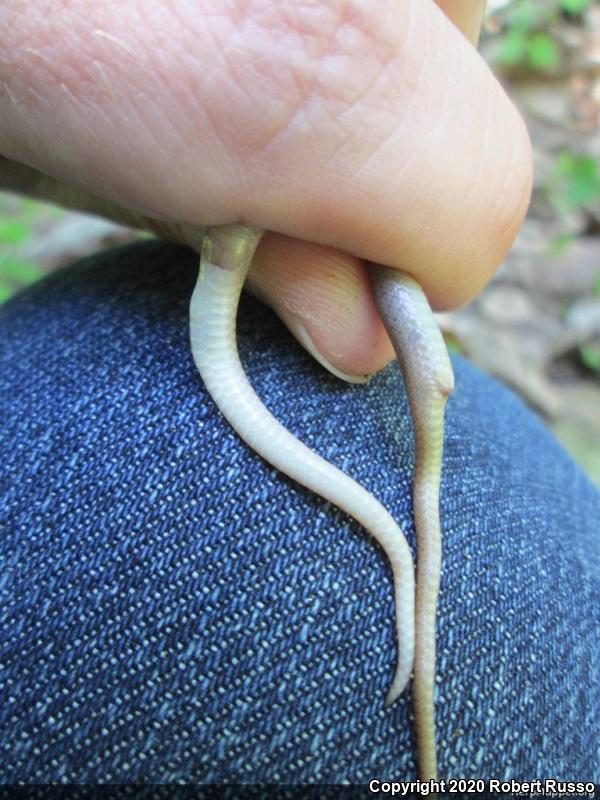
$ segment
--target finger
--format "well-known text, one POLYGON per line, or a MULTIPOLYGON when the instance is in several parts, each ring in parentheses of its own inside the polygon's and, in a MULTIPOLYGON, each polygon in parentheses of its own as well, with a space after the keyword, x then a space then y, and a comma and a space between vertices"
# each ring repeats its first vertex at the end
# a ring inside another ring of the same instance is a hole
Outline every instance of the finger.
MULTIPOLYGON (((274 309, 306 349, 332 373, 351 382, 359 382, 372 371, 372 362, 385 364, 393 355, 375 308, 362 261, 337 250, 275 234, 267 234, 263 239, 248 281, 248 288, 274 309), (349 331, 346 324, 348 320, 354 321, 349 331)), ((49 177, 25 165, 0 157, 0 188, 58 204, 77 211, 106 217, 126 226, 148 230, 163 238, 191 244, 186 231, 177 230, 180 226, 147 218, 130 210, 119 207, 84 190, 49 177)))
MULTIPOLYGON (((306 349, 331 372, 349 381, 358 382, 383 367, 396 356, 375 307, 365 267, 361 260, 332 248, 313 245, 294 239, 270 234, 263 239, 250 275, 249 288, 275 310, 306 349)), ((460 31, 474 44, 478 42, 485 9, 485 0, 436 0, 437 4, 460 31)))
POLYGON ((374 304, 367 272, 363 261, 339 250, 272 233, 265 236, 259 245, 249 277, 249 289, 272 307, 304 347, 333 374, 352 382, 360 382, 373 372, 388 363, 393 356, 393 351, 374 304))
POLYGON ((42 173, 24 164, 0 156, 0 189, 25 195, 42 201, 51 202, 73 210, 105 217, 126 226, 151 230, 151 222, 135 212, 118 206, 79 187, 58 180, 42 173))
MULTIPOLYGON (((531 182, 531 153, 527 133, 520 117, 480 57, 433 6, 424 4, 419 10, 437 17, 434 25, 423 30, 417 21, 418 40, 415 61, 429 76, 416 78, 420 91, 414 91, 398 125, 398 151, 391 146, 395 136, 387 137, 350 177, 339 174, 336 189, 311 198, 289 221, 298 223, 295 238, 307 238, 304 232, 310 226, 313 241, 323 240, 357 256, 403 269, 417 277, 436 308, 453 307, 469 301, 480 291, 501 262, 517 231, 528 206, 531 182), (367 195, 349 194, 356 188, 356 176, 378 176, 379 184, 368 186, 367 195), (435 44, 429 55, 438 66, 430 72, 420 51, 425 50, 432 28, 436 31, 435 44), (407 146, 399 162, 397 152, 407 146)), ((361 139, 365 123, 362 118, 343 150, 350 151, 356 138, 361 139)), ((322 189, 326 174, 313 175, 309 167, 302 175, 322 189)), ((277 212, 294 206, 294 199, 281 196, 277 212)), ((413 39, 403 42, 407 51, 413 39)))
POLYGON ((473 48, 432 2, 384 0, 367 8, 359 3, 328 0, 312 5, 295 0, 233 4, 204 0, 171 13, 169 4, 148 1, 142 19, 137 2, 122 2, 117 16, 91 0, 44 2, 43 13, 19 13, 19 2, 8 5, 0 35, 0 86, 0 153, 149 217, 195 224, 222 224, 238 220, 412 272, 437 307, 463 304, 480 290, 502 259, 515 234, 529 199, 530 149, 520 118, 473 48))
POLYGON ((119 206, 84 189, 48 176, 28 166, 0 156, 0 189, 13 192, 43 201, 51 202, 76 211, 104 217, 125 226, 147 231, 153 233, 157 236, 175 242, 189 245, 199 250, 203 232, 200 226, 187 226, 181 223, 146 217, 131 209, 119 206))

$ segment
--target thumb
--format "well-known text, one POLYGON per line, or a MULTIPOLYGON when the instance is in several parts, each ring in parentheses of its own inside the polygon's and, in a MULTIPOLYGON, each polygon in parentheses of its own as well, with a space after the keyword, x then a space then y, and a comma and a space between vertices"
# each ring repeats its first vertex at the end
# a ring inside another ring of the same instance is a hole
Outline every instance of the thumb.
POLYGON ((406 270, 420 282, 435 308, 456 306, 475 296, 505 256, 524 215, 530 192, 531 155, 527 135, 518 114, 466 36, 473 36, 476 0, 445 0, 453 21, 431 0, 384 0, 369 5, 360 0, 266 0, 232 3, 213 0, 177 5, 148 0, 141 15, 135 0, 119 3, 119 14, 107 13, 107 4, 84 0, 34 0, 31 5, 41 13, 22 14, 8 4, 0 34, 0 85, 0 150, 5 164, 27 165, 34 183, 36 174, 71 185, 78 196, 92 196, 134 210, 134 222, 141 217, 165 222, 166 227, 216 225, 239 221, 270 231, 258 251, 251 284, 280 313, 304 343, 338 371, 361 376, 377 370, 391 358, 391 349, 371 300, 362 259, 406 270))
MULTIPOLYGON (((480 291, 503 259, 520 226, 530 198, 531 157, 528 137, 520 117, 480 57, 457 31, 474 44, 478 41, 485 3, 481 0, 436 0, 447 19, 431 4, 423 4, 398 53, 397 80, 414 85, 412 96, 401 105, 390 98, 389 107, 398 119, 396 133, 410 151, 408 166, 396 181, 394 162, 382 165, 372 198, 371 217, 380 217, 378 226, 365 213, 361 197, 347 195, 343 201, 343 216, 372 247, 381 244, 377 261, 409 271, 422 283, 435 308, 454 307, 469 301, 480 291)), ((339 250, 276 234, 267 234, 261 243, 250 278, 250 288, 276 311, 299 340, 327 369, 345 379, 359 381, 385 365, 395 356, 372 299, 364 261, 347 251, 369 256, 356 240, 342 242, 339 250)))

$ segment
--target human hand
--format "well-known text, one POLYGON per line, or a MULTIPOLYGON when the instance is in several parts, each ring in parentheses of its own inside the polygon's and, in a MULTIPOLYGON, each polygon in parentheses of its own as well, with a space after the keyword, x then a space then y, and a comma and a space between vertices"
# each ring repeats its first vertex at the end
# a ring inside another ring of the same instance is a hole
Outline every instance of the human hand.
POLYGON ((504 257, 523 219, 530 195, 531 159, 528 137, 520 117, 465 35, 475 41, 483 4, 477 0, 438 0, 454 24, 431 1, 293 0, 203 0, 174 4, 153 0, 147 3, 40 0, 10 4, 0 12, 0 87, 0 184, 140 224, 147 217, 153 230, 186 240, 185 226, 217 225, 240 221, 271 231, 261 242, 249 284, 326 363, 347 375, 366 375, 384 366, 394 355, 372 301, 364 259, 407 270, 420 282, 436 309, 468 302, 485 284, 504 257))

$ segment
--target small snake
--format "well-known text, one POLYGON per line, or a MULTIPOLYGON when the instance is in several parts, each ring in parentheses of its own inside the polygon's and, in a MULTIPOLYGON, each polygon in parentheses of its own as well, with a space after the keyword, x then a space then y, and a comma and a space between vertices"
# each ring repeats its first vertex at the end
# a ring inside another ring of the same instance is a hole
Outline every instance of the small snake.
POLYGON ((424 293, 411 277, 397 270, 372 265, 370 269, 376 304, 397 354, 405 378, 415 433, 416 455, 413 501, 418 550, 416 597, 412 555, 402 531, 382 505, 369 492, 294 437, 268 411, 250 385, 239 359, 236 341, 236 316, 242 287, 263 231, 240 224, 208 228, 202 240, 199 277, 190 304, 190 335, 193 358, 209 393, 226 419, 247 444, 273 466, 352 516, 379 542, 391 563, 394 585, 397 649, 396 671, 386 699, 387 707, 402 693, 414 668, 413 696, 420 779, 437 779, 434 707, 435 662, 435 618, 441 566, 441 537, 439 517, 439 497, 445 401, 453 389, 453 375, 447 350, 424 293))

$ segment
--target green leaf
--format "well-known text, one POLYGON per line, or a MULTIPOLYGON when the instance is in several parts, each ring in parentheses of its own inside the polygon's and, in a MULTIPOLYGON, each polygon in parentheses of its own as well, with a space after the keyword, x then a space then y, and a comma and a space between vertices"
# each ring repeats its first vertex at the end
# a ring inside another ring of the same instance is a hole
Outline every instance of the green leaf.
POLYGON ((557 237, 548 244, 547 253, 550 256, 558 256, 565 252, 576 238, 573 233, 566 233, 557 237))
POLYGON ((4 302, 10 298, 14 293, 14 289, 6 284, 0 282, 0 304, 4 302))
POLYGON ((558 156, 555 168, 555 173, 564 175, 571 172, 576 168, 577 162, 579 157, 574 153, 570 151, 563 151, 558 156))
POLYGON ((525 60, 528 52, 528 39, 527 34, 517 29, 513 29, 508 31, 503 38, 497 55, 497 59, 500 64, 507 66, 519 64, 525 60))
POLYGON ((531 68, 547 71, 555 68, 561 63, 561 54, 556 44, 550 35, 544 32, 539 32, 532 35, 528 42, 528 60, 531 68))
POLYGON ((552 204, 559 210, 569 210, 579 208, 593 201, 600 196, 600 172, 598 164, 594 158, 587 156, 579 156, 571 152, 567 151, 560 154, 558 159, 549 184, 549 197, 552 204))
POLYGON ((600 372, 600 347, 592 345, 583 345, 579 348, 582 361, 588 368, 595 372, 600 372))
POLYGON ((572 14, 580 14, 586 10, 591 4, 591 0, 561 0, 560 7, 565 11, 572 14))
POLYGON ((0 256, 0 278, 12 280, 22 284, 30 284, 42 277, 44 273, 34 264, 16 259, 9 256, 0 256))
POLYGON ((530 0, 519 0, 519 2, 515 3, 510 10, 507 21, 508 26, 512 29, 518 28, 523 32, 529 32, 541 21, 551 15, 552 9, 545 8, 534 1, 530 0))
POLYGON ((566 201, 573 207, 579 207, 595 199, 600 193, 600 176, 596 162, 592 158, 586 157, 582 157, 578 162, 569 177, 566 194, 566 201))
POLYGON ((600 195, 600 175, 597 162, 592 157, 581 157, 577 161, 569 177, 569 183, 567 189, 567 201, 573 206, 581 206, 595 199, 600 195))
POLYGON ((25 242, 29 237, 30 231, 27 225, 20 220, 8 220, 0 221, 0 243, 5 244, 17 244, 25 242))
POLYGON ((595 278, 593 290, 594 294, 598 297, 600 297, 600 271, 598 271, 595 278))

